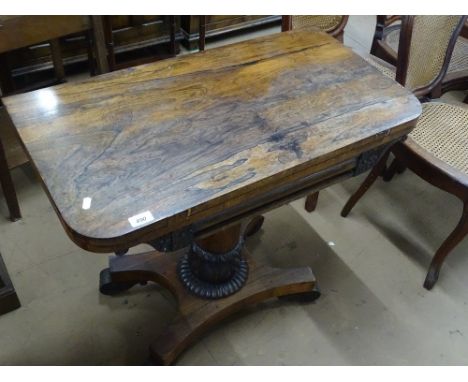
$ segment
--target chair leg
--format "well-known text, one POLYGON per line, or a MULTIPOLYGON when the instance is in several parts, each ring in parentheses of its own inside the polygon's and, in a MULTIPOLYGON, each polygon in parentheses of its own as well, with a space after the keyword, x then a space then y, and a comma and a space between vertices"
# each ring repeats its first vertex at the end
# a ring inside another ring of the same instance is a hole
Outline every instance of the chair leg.
POLYGON ((396 173, 400 174, 403 173, 406 168, 402 163, 395 158, 394 159, 388 168, 384 171, 383 178, 384 181, 387 182, 391 181, 393 177, 396 173))
POLYGON ((103 74, 109 72, 109 63, 108 65, 106 46, 104 32, 103 21, 102 16, 90 16, 92 28, 94 48, 94 55, 96 59, 97 70, 98 74, 103 74))
POLYGON ((311 212, 313 212, 316 208, 318 200, 319 193, 318 191, 311 194, 310 194, 306 197, 305 206, 306 211, 310 213, 311 212))
POLYGON ((199 49, 200 51, 204 51, 205 50, 206 34, 206 15, 200 15, 199 18, 199 49))
POLYGON ((86 35, 87 55, 90 76, 92 77, 96 75, 96 69, 93 52, 93 36, 91 30, 87 30, 86 35))
POLYGON ((176 25, 175 16, 169 16, 169 24, 170 46, 169 48, 171 56, 176 56, 177 50, 175 33, 176 35, 176 25))
POLYGON ((112 20, 112 16, 103 16, 103 26, 105 34, 105 44, 107 49, 108 65, 111 72, 116 70, 116 61, 114 43, 113 35, 112 20))
POLYGON ((364 181, 354 194, 350 198, 342 209, 341 214, 342 217, 346 217, 354 206, 375 181, 386 169, 386 164, 390 151, 391 150, 387 150, 382 156, 378 162, 370 172, 364 181))
POLYGON ((15 221, 21 219, 21 215, 16 193, 15 189, 8 166, 2 142, 0 140, 0 181, 10 214, 10 220, 14 222, 15 221))
POLYGON ((433 258, 427 274, 426 278, 424 282, 424 287, 429 290, 434 286, 438 279, 440 270, 443 263, 446 257, 454 248, 468 233, 468 201, 464 202, 463 212, 460 221, 452 232, 442 244, 435 254, 433 258))
POLYGON ((58 38, 49 41, 50 45, 52 59, 55 75, 58 82, 61 83, 65 82, 65 73, 63 60, 60 47, 60 42, 58 38))

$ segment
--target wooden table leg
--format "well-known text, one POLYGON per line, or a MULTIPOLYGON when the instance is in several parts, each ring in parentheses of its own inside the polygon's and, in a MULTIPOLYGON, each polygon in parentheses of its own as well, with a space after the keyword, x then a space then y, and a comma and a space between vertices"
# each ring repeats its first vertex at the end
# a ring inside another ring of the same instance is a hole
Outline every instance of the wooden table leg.
POLYGON ((101 283, 101 291, 120 291, 128 288, 137 283, 151 281, 161 284, 174 294, 179 304, 179 311, 173 321, 150 347, 151 358, 157 363, 164 365, 172 364, 183 351, 214 325, 250 304, 254 304, 269 298, 291 295, 298 295, 313 300, 320 296, 312 270, 308 267, 285 269, 274 268, 262 263, 257 264, 243 247, 244 234, 239 224, 221 230, 206 238, 196 239, 189 250, 185 249, 168 254, 154 251, 138 255, 110 257, 109 274, 111 279, 101 283))

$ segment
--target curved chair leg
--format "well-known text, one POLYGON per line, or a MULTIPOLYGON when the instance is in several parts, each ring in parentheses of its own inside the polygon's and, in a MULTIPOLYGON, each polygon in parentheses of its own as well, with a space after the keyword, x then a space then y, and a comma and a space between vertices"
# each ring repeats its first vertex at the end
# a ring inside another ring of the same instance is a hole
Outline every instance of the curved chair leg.
POLYGON ((313 212, 316 208, 318 200, 319 192, 320 191, 318 191, 311 194, 310 194, 306 197, 305 206, 306 211, 310 213, 311 212, 313 212))
POLYGON ((434 286, 438 279, 440 270, 443 263, 446 257, 454 248, 468 233, 468 201, 465 201, 462 215, 460 221, 452 232, 442 244, 437 251, 433 258, 430 266, 424 283, 424 287, 429 290, 434 286))
POLYGON ((343 208, 341 212, 341 216, 346 217, 354 206, 375 181, 383 172, 386 168, 386 164, 390 151, 389 149, 387 152, 383 154, 381 158, 370 172, 364 181, 354 194, 352 195, 343 208))
POLYGON ((384 171, 383 178, 384 181, 387 182, 391 181, 393 177, 396 173, 400 174, 403 173, 406 168, 398 159, 394 158, 394 159, 388 168, 384 171))

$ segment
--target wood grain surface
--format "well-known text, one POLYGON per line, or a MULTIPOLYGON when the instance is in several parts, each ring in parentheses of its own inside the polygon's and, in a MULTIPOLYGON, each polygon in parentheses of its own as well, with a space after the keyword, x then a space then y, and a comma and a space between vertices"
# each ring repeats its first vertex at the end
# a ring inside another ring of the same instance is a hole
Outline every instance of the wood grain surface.
POLYGON ((81 247, 98 252, 144 241, 151 235, 155 237, 186 226, 252 198, 269 192, 356 157, 363 152, 407 134, 412 129, 421 111, 420 104, 410 92, 380 73, 348 48, 322 32, 300 31, 275 34, 199 53, 118 71, 78 83, 69 83, 37 91, 4 98, 4 104, 70 237, 81 247), (134 228, 129 219, 146 212, 146 222, 134 228))

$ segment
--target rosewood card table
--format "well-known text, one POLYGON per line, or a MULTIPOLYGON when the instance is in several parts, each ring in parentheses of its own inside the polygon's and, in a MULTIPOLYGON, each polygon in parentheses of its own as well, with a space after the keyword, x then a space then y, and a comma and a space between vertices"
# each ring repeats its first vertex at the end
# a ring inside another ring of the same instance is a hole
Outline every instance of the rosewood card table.
POLYGON ((421 112, 419 101, 409 92, 392 80, 384 76, 339 42, 321 32, 301 31, 276 34, 207 51, 119 71, 81 82, 65 84, 25 94, 5 98, 4 103, 67 234, 79 246, 92 252, 114 252, 108 269, 101 272, 100 292, 109 294, 121 292, 136 284, 150 281, 162 284, 177 297, 180 312, 149 350, 154 361, 165 364, 173 363, 183 350, 210 327, 245 306, 265 299, 289 295, 317 298, 319 294, 311 268, 277 269, 254 261, 244 248, 245 238, 260 228, 262 221, 261 213, 370 169, 389 146, 408 135, 421 112), (142 243, 149 244, 156 250, 138 255, 125 255, 128 249, 142 243))

